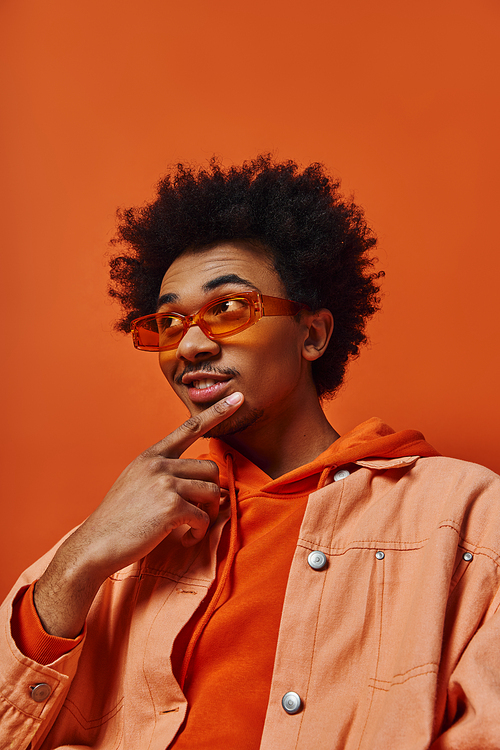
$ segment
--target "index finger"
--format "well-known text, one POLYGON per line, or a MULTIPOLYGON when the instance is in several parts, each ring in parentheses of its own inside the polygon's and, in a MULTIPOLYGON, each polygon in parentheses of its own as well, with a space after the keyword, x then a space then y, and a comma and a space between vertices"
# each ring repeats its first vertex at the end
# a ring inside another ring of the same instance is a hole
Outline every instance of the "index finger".
POLYGON ((167 458, 179 458, 186 449, 211 429, 226 419, 240 407, 244 400, 243 393, 235 392, 214 404, 198 415, 192 416, 170 434, 154 446, 155 452, 167 458))

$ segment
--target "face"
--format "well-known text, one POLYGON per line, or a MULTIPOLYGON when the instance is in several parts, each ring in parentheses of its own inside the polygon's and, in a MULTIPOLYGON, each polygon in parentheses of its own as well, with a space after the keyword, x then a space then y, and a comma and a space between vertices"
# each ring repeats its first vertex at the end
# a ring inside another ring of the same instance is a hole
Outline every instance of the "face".
MULTIPOLYGON (((265 425, 277 419, 286 419, 287 410, 300 404, 304 389, 314 389, 309 363, 302 357, 302 344, 308 333, 299 316, 264 316, 253 326, 217 341, 209 339, 198 326, 190 327, 176 349, 160 353, 160 366, 169 383, 193 416, 234 391, 243 392, 245 401, 235 414, 212 431, 209 436, 222 436, 246 430, 265 429, 265 425)), ((161 286, 158 311, 193 314, 210 301, 222 295, 254 289, 266 295, 287 298, 286 292, 269 259, 263 251, 241 242, 220 244, 203 250, 187 251, 175 260, 166 273, 161 286)))

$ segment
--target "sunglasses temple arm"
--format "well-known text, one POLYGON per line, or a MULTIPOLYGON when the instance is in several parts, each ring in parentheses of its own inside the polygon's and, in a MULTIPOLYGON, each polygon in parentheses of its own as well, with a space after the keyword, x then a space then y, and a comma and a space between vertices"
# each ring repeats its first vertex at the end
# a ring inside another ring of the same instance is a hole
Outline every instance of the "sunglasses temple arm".
POLYGON ((293 316, 303 309, 310 309, 307 305, 287 300, 261 295, 263 315, 270 316, 277 316, 288 315, 293 316))

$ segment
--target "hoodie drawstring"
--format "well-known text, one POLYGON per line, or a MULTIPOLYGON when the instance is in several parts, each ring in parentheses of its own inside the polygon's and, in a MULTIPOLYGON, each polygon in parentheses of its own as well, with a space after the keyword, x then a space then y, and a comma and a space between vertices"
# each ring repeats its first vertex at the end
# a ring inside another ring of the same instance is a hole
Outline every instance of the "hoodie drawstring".
POLYGON ((210 602, 205 612, 198 622, 193 632, 187 647, 182 664, 180 679, 180 684, 181 690, 183 689, 190 661, 197 643, 206 625, 210 619, 217 605, 223 590, 228 579, 237 550, 238 536, 237 505, 233 463, 233 456, 228 452, 226 455, 231 514, 231 521, 229 546, 226 560, 223 571, 218 584, 210 602))
POLYGON ((321 489, 325 486, 328 476, 332 470, 336 468, 336 465, 331 465, 324 468, 320 476, 320 478, 317 486, 317 490, 321 489))

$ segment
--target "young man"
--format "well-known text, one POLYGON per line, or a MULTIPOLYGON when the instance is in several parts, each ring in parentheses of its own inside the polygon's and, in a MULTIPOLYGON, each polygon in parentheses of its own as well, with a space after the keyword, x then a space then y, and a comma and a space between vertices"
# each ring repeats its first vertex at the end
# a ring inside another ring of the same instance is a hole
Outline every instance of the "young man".
POLYGON ((174 750, 229 748, 241 750, 379 748, 417 749, 500 748, 500 692, 499 605, 500 517, 498 478, 486 469, 440 457, 418 431, 395 432, 374 418, 341 437, 327 421, 319 401, 340 386, 347 361, 364 341, 364 324, 378 305, 378 287, 369 253, 375 242, 358 207, 342 198, 317 164, 301 173, 294 163, 277 164, 263 157, 225 172, 213 162, 208 171, 179 168, 161 182, 154 204, 122 212, 118 240, 126 249, 112 261, 113 295, 125 306, 121 329, 132 331, 137 348, 158 352, 163 375, 191 412, 191 418, 127 467, 96 511, 58 547, 24 574, 3 608, 1 747, 24 749, 79 748, 174 750), (210 436, 209 454, 199 460, 181 459, 182 452, 201 435, 210 436))

